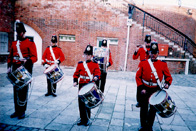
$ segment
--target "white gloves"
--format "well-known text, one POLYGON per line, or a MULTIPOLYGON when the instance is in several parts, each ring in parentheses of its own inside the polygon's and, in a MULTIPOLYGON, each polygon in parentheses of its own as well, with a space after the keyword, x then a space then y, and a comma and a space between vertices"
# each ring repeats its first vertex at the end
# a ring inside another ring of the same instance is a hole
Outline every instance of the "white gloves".
POLYGON ((11 72, 11 68, 10 67, 7 69, 7 73, 10 73, 11 72))
POLYGON ((45 64, 44 67, 47 68, 51 65, 45 64))
POLYGON ((57 60, 55 60, 55 64, 58 64, 60 62, 57 60))

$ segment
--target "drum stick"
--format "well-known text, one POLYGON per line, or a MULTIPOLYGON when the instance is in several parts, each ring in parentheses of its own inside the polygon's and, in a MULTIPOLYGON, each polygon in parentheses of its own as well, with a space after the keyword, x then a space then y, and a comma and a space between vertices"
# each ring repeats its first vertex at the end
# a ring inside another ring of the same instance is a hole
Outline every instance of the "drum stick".
POLYGON ((161 89, 155 96, 155 97, 162 91, 162 87, 161 89))
POLYGON ((155 97, 162 91, 164 87, 163 88, 162 83, 160 89, 161 89, 156 95, 155 97))

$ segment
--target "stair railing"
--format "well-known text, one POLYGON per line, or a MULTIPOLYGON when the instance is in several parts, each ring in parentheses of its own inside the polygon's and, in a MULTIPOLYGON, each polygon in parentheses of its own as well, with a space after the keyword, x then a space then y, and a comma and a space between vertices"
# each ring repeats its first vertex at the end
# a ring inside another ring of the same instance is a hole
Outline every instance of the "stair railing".
POLYGON ((175 44, 179 45, 185 51, 189 53, 194 57, 196 57, 196 52, 194 55, 194 50, 196 50, 196 44, 187 36, 181 32, 165 22, 161 20, 149 13, 145 11, 134 5, 130 4, 128 4, 129 6, 129 12, 128 10, 129 17, 130 19, 130 15, 131 16, 133 20, 137 21, 137 23, 141 24, 144 28, 144 26, 150 29, 160 35, 163 36, 175 44), (130 9, 133 9, 131 12, 130 9))

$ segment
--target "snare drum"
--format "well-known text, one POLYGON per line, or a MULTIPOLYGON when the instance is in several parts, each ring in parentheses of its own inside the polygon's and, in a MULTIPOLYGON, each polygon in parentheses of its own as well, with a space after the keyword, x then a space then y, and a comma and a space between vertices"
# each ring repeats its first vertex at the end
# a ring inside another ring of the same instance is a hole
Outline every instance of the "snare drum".
POLYGON ((27 85, 32 81, 32 75, 28 72, 26 68, 23 67, 25 66, 22 66, 18 67, 15 71, 11 72, 8 73, 7 77, 10 82, 15 86, 20 87, 18 88, 22 88, 27 85))
POLYGON ((162 91, 158 91, 154 93, 153 93, 149 99, 149 104, 154 106, 157 111, 157 112, 161 117, 166 118, 167 118, 173 115, 177 110, 177 108, 174 101, 171 98, 165 90, 160 90, 162 91))
POLYGON ((104 99, 103 92, 102 94, 101 90, 97 89, 96 84, 92 82, 93 83, 89 83, 84 86, 79 90, 79 94, 78 95, 85 104, 86 106, 87 107, 91 109, 97 107, 104 99))
POLYGON ((56 83, 63 79, 64 75, 64 74, 60 68, 60 67, 57 66, 59 65, 54 64, 52 65, 45 70, 44 73, 44 75, 45 73, 47 77, 51 82, 52 83, 56 83))

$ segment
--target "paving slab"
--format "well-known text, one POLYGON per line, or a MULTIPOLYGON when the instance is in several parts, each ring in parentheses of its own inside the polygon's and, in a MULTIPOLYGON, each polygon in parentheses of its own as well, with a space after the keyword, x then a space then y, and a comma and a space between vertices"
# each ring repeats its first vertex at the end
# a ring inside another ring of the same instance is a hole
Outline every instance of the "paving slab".
MULTIPOLYGON (((14 112, 13 93, 13 88, 12 86, 6 77, 6 64, 0 64, 0 114, 0 130, 13 130, 50 131, 56 130, 65 131, 137 131, 140 125, 139 113, 140 109, 135 107, 136 101, 136 91, 135 72, 109 71, 107 77, 104 95, 104 101, 97 107, 91 110, 91 125, 87 127, 83 126, 77 126, 77 120, 79 120, 78 99, 78 88, 72 86, 73 80, 73 74, 76 68, 61 67, 65 75, 61 81, 57 83, 57 97, 49 96, 45 98, 45 94, 47 91, 47 86, 46 77, 43 73, 44 69, 41 65, 34 65, 33 74, 33 80, 32 85, 29 91, 29 97, 26 114, 26 118, 21 120, 14 118, 10 119, 10 115, 14 112)), ((196 75, 180 75, 172 74, 173 82, 169 90, 166 90, 171 98, 174 100, 177 107, 177 112, 172 116, 168 118, 162 118, 157 113, 153 128, 154 131, 196 131, 196 105, 195 101, 196 87, 196 75)))

